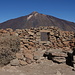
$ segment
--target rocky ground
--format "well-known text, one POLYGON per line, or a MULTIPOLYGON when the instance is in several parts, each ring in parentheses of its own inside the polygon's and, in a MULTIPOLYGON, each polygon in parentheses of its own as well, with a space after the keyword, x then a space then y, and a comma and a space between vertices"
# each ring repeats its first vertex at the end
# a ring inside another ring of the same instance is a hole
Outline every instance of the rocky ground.
POLYGON ((33 63, 26 66, 18 66, 20 67, 12 66, 8 65, 2 68, 0 68, 0 75, 75 75, 75 71, 72 70, 72 67, 69 66, 65 64, 59 64, 55 63, 50 60, 44 59, 46 60, 43 60, 39 63, 33 63))
POLYGON ((75 45, 75 34, 74 32, 62 31, 56 27, 52 27, 54 26, 50 27, 42 27, 38 28, 24 29, 18 29, 14 31, 13 30, 9 28, 5 30, 1 29, 0 32, 0 66, 1 68, 0 69, 0 75, 74 75, 75 71, 72 71, 72 67, 71 67, 67 65, 66 64, 66 63, 72 66, 73 66, 73 63, 75 66, 75 47, 74 49, 75 45), (74 59, 73 61, 73 57, 74 55, 74 59), (59 63, 61 64, 56 64, 59 63), (46 38, 45 36, 46 34, 46 38), (3 66, 5 67, 3 67, 1 66, 3 66))

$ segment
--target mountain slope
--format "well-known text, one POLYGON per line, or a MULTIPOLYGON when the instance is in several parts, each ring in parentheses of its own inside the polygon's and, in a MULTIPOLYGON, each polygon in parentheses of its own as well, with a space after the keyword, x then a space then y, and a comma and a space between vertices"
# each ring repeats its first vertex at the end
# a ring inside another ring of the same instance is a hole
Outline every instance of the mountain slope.
POLYGON ((63 30, 70 31, 75 31, 75 23, 64 20, 51 16, 38 13, 39 12, 32 12, 32 13, 26 16, 21 17, 14 19, 9 20, 0 24, 0 29, 4 28, 3 29, 9 28, 16 29, 21 29, 33 27, 46 26, 56 26, 63 30))

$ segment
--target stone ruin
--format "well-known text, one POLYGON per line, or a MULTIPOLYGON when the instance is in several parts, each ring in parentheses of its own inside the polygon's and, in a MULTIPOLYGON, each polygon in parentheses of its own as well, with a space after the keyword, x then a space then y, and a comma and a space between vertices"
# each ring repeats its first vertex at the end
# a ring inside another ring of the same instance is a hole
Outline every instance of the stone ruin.
POLYGON ((70 65, 71 66, 72 66, 72 62, 75 63, 75 61, 72 61, 75 60, 75 59, 75 56, 74 56, 73 55, 73 48, 75 51, 74 46, 75 48, 75 33, 71 31, 63 31, 58 28, 59 27, 50 26, 52 27, 48 26, 46 27, 33 28, 29 29, 19 29, 13 30, 9 28, 5 29, 6 30, 2 29, 0 31, 0 35, 7 34, 11 35, 10 36, 14 35, 18 37, 19 37, 20 41, 20 49, 16 54, 16 58, 10 61, 10 65, 13 66, 20 66, 20 65, 22 66, 33 63, 36 62, 34 63, 39 63, 43 60, 45 59, 52 60, 52 61, 60 64, 61 63, 66 63, 70 65), (72 59, 72 56, 73 57, 74 57, 74 58, 74 59, 72 59), (70 57, 71 59, 71 60, 69 60, 70 57))

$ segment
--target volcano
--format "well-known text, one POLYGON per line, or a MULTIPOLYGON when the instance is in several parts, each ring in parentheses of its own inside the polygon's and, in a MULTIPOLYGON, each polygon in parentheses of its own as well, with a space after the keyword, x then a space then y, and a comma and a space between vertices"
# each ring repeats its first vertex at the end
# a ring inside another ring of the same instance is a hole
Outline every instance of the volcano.
POLYGON ((54 26, 58 27, 62 30, 67 31, 74 31, 75 33, 75 23, 73 22, 68 21, 54 17, 49 15, 41 14, 35 11, 31 13, 31 14, 17 18, 6 21, 2 23, 0 23, 0 29, 2 29, 11 28, 15 30, 16 29, 27 29, 28 27, 28 29, 32 27, 36 28, 40 26, 54 26))

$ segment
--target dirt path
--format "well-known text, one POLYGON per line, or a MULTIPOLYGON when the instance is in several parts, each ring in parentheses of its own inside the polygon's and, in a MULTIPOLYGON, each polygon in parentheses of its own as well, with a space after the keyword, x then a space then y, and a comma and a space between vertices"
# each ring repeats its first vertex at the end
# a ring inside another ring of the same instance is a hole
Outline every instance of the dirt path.
POLYGON ((13 67, 7 66, 1 69, 0 67, 0 75, 75 75, 75 71, 74 70, 73 72, 71 67, 64 64, 59 64, 51 62, 53 61, 47 60, 42 60, 44 61, 40 61, 42 62, 38 64, 34 63, 26 66, 18 67, 13 67))

